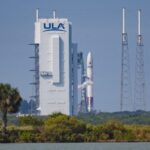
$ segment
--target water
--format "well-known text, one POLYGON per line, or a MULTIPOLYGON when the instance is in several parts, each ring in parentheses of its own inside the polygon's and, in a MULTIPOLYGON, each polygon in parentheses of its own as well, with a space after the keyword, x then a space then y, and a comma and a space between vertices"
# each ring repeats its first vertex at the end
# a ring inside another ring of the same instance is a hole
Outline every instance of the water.
POLYGON ((35 144, 29 143, 25 144, 27 143, 23 144, 0 144, 0 150, 150 150, 150 143, 66 143, 61 143, 53 144, 47 143, 45 144, 41 143, 35 144))

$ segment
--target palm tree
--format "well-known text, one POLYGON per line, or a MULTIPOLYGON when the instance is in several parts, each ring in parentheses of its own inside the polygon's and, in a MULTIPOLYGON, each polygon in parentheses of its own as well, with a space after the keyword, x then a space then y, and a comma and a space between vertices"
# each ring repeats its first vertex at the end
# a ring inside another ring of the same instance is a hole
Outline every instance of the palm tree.
POLYGON ((2 122, 3 120, 2 127, 2 134, 5 135, 6 135, 7 121, 7 113, 16 113, 19 109, 19 108, 21 101, 22 100, 20 95, 17 89, 16 88, 12 88, 10 84, 6 84, 0 83, 0 110, 2 114, 2 122))

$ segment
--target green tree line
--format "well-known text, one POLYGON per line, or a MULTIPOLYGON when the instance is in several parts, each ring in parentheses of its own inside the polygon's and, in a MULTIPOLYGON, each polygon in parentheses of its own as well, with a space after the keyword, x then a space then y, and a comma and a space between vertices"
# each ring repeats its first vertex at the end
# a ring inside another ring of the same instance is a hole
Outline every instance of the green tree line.
POLYGON ((31 116, 23 116, 18 118, 10 116, 9 118, 12 122, 7 123, 7 114, 14 113, 18 112, 22 99, 17 89, 12 87, 8 84, 4 84, 0 83, 0 105, 1 117, 2 119, 0 123, 1 126, 0 131, 1 131, 0 138, 0 143, 11 142, 13 143, 18 142, 93 142, 116 141, 123 141, 127 142, 136 141, 150 141, 150 125, 149 127, 150 121, 150 113, 141 111, 133 112, 127 112, 105 113, 99 113, 79 114, 78 117, 69 116, 59 113, 55 113, 51 115, 43 117, 31 116))
POLYGON ((131 112, 127 111, 119 112, 101 112, 97 113, 93 112, 89 113, 80 113, 78 116, 78 118, 86 122, 86 123, 97 124, 101 124, 106 122, 110 120, 118 120, 125 124, 137 124, 146 125, 150 125, 150 112, 146 111, 137 110, 139 111, 131 112))
POLYGON ((115 142, 120 142, 122 141, 127 142, 146 141, 150 141, 150 126, 148 125, 128 125, 116 120, 110 120, 104 123, 100 124, 93 124, 87 123, 82 120, 75 117, 64 115, 60 113, 56 113, 54 114, 44 118, 45 119, 34 116, 28 116, 18 117, 18 125, 12 125, 12 124, 8 126, 8 136, 4 136, 1 134, 0 138, 0 142, 14 142, 12 143, 19 142, 104 142, 108 141, 115 142))

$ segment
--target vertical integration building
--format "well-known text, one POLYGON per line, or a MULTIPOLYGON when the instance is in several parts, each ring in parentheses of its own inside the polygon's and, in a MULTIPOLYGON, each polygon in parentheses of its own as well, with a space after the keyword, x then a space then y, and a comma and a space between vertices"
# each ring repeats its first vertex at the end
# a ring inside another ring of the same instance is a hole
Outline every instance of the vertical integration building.
POLYGON ((37 105, 37 109, 40 115, 47 115, 51 114, 55 112, 60 112, 64 114, 71 115, 76 115, 77 113, 77 56, 77 44, 72 42, 72 24, 65 18, 57 18, 55 15, 55 11, 52 18, 39 18, 38 11, 37 9, 36 11, 35 34, 34 38, 35 52, 35 72, 36 70, 35 78, 36 82, 35 85, 36 87, 35 94, 37 105))

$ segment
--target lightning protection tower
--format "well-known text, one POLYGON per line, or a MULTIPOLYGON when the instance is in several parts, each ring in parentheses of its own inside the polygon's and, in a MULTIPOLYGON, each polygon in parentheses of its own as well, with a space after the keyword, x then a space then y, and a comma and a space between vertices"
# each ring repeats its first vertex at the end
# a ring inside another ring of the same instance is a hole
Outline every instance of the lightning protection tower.
POLYGON ((136 56, 135 73, 135 81, 134 98, 134 108, 135 112, 137 110, 143 110, 147 109, 145 107, 146 104, 145 99, 145 87, 144 70, 144 57, 143 42, 143 38, 141 32, 141 10, 138 10, 138 30, 137 39, 136 56))
POLYGON ((128 38, 127 33, 125 27, 125 8, 123 8, 122 21, 122 54, 121 58, 122 56, 121 65, 121 92, 120 107, 120 111, 128 110, 132 110, 131 92, 131 88, 130 73, 130 68, 129 55, 128 42, 128 38))

